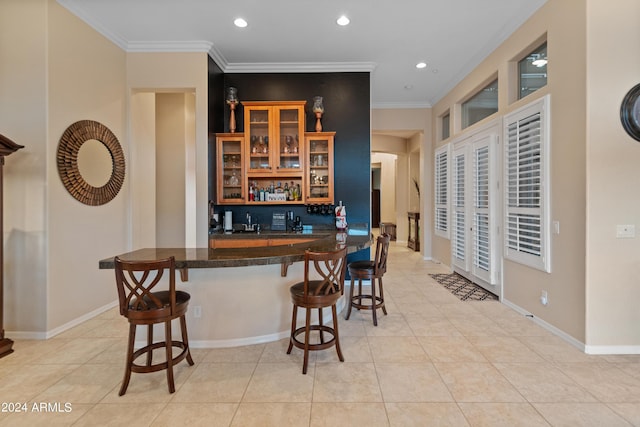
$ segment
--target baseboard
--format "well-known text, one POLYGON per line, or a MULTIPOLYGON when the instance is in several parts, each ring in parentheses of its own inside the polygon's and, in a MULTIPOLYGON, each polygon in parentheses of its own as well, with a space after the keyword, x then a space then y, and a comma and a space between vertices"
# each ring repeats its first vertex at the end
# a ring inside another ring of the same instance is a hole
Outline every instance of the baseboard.
POLYGON ((521 307, 515 304, 504 298, 501 299, 502 303, 506 305, 522 315, 529 317, 537 324, 570 344, 581 351, 587 353, 585 344, 552 325, 528 312, 521 307))
POLYGON ((58 327, 46 332, 11 331, 6 331, 6 334, 14 339, 37 340, 42 340, 51 338, 70 329, 107 311, 118 305, 118 301, 117 300, 96 309, 58 327))
POLYGON ((636 355, 640 354, 640 346, 628 346, 624 345, 618 346, 599 346, 585 345, 585 353, 593 355, 636 355))

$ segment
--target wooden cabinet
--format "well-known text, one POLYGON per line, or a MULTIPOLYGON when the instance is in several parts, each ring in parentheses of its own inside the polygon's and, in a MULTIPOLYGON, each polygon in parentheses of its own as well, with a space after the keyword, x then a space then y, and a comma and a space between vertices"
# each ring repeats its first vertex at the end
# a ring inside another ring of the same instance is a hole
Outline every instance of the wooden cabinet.
POLYGON ((335 132, 315 132, 315 133, 305 133, 305 144, 306 148, 305 165, 307 171, 305 193, 306 203, 333 203, 334 199, 334 188, 333 184, 334 180, 334 140, 335 132))
POLYGON ((305 133, 305 101, 243 101, 244 133, 226 133, 217 135, 217 204, 285 204, 334 203, 333 166, 333 149, 335 132, 317 132, 305 133))
POLYGON ((243 102, 244 111, 245 135, 248 141, 246 149, 247 157, 247 174, 260 176, 271 175, 301 175, 303 167, 302 156, 304 152, 303 140, 304 130, 304 111, 305 101, 293 101, 289 102, 243 102))
POLYGON ((218 204, 241 204, 246 202, 245 184, 244 137, 234 133, 232 134, 218 134, 216 138, 217 152, 217 192, 218 204))
POLYGON ((419 212, 408 212, 408 218, 409 234, 407 244, 407 246, 415 251, 420 251, 419 230, 419 220, 420 216, 419 212))

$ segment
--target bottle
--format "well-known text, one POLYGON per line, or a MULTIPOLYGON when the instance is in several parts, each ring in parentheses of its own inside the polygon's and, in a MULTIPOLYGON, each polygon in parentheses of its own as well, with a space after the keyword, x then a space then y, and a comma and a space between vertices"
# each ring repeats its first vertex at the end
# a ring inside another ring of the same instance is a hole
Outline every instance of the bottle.
POLYGON ((265 193, 264 188, 261 188, 260 191, 259 196, 259 200, 261 201, 265 201, 265 193))
POLYGON ((289 186, 287 182, 285 182, 284 189, 284 191, 286 198, 287 201, 291 200, 289 189, 289 186))

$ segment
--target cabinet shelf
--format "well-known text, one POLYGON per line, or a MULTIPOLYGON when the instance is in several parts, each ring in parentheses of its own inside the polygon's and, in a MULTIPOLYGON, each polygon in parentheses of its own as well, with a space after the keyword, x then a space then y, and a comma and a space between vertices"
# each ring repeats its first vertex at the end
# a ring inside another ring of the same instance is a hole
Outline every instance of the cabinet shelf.
POLYGON ((219 204, 258 205, 272 206, 281 205, 328 204, 334 203, 333 161, 335 132, 313 132, 305 133, 305 101, 244 101, 243 105, 244 109, 244 132, 237 134, 226 133, 216 135, 217 145, 217 200, 219 204), (274 183, 283 187, 295 185, 296 192, 291 191, 287 198, 296 200, 272 200, 259 200, 259 190, 269 188, 274 183), (236 186, 234 176, 241 181, 236 186), (231 182, 235 185, 224 185, 231 182))

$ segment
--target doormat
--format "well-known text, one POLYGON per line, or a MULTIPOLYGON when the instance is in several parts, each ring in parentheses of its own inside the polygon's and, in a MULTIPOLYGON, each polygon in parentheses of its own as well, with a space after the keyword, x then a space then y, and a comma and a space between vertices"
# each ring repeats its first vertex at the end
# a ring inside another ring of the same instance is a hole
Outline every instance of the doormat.
POLYGON ((498 297, 494 294, 479 286, 457 273, 453 273, 451 274, 429 274, 433 278, 456 296, 463 301, 471 300, 475 301, 490 300, 498 300, 498 297))

